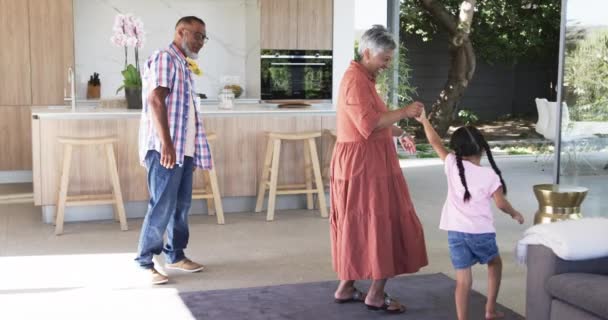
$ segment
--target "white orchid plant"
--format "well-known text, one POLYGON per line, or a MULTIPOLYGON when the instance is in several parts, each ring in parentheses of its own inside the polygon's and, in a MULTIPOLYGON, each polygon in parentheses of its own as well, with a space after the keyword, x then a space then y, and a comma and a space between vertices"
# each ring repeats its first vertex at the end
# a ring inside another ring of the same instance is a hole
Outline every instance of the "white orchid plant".
POLYGON ((117 93, 125 87, 136 88, 141 88, 141 78, 139 64, 139 50, 143 47, 145 40, 145 33, 143 27, 143 22, 138 18, 130 14, 117 14, 114 21, 113 30, 114 33, 110 39, 113 44, 118 47, 124 47, 125 53, 125 69, 121 72, 124 78, 123 85, 117 89, 117 93), (135 66, 128 64, 128 48, 130 47, 134 48, 135 66))

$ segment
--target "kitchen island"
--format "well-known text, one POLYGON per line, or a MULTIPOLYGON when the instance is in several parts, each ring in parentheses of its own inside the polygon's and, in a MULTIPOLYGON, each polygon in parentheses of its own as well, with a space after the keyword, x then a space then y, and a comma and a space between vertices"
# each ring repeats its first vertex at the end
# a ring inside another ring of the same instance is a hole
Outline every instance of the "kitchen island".
MULTIPOLYGON (((55 209, 62 165, 63 147, 58 141, 58 137, 91 137, 116 136, 118 140, 114 147, 123 197, 128 217, 141 217, 145 215, 148 198, 146 171, 138 161, 138 133, 141 110, 80 107, 74 112, 64 106, 32 107, 33 172, 34 198, 36 206, 42 206, 43 221, 51 222, 55 209)), ((216 133, 218 138, 212 147, 213 157, 216 167, 225 212, 253 211, 258 180, 262 170, 266 141, 265 132, 272 131, 286 132, 335 130, 335 108, 329 104, 314 104, 307 108, 280 108, 275 104, 237 104, 232 110, 220 110, 217 105, 203 105, 197 108, 206 131, 216 133)), ((111 189, 102 150, 91 147, 74 149, 70 174, 69 194, 106 193, 111 189)), ((282 149, 278 183, 295 184, 304 182, 303 148, 301 144, 286 143, 282 149)), ((112 219, 112 210, 110 205, 90 207, 69 207, 66 213, 66 221, 112 219)), ((277 198, 277 208, 305 208, 305 196, 282 196, 277 198)), ((328 163, 331 156, 329 136, 317 140, 321 164, 328 163)), ((192 213, 206 213, 206 207, 202 201, 194 201, 192 213)), ((195 172, 194 188, 202 187, 202 171, 195 172)))

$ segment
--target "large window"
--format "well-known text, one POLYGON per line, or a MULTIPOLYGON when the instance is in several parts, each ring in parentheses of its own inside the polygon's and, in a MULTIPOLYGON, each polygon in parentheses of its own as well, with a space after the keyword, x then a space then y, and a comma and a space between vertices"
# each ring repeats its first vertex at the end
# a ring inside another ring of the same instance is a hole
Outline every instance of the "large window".
POLYGON ((558 95, 562 102, 561 110, 557 114, 561 120, 560 135, 554 173, 556 182, 563 184, 587 187, 589 191, 582 209, 585 216, 608 215, 608 142, 608 21, 606 17, 608 2, 604 0, 563 0, 564 16, 562 23, 563 32, 560 56, 563 74, 561 91, 558 95))

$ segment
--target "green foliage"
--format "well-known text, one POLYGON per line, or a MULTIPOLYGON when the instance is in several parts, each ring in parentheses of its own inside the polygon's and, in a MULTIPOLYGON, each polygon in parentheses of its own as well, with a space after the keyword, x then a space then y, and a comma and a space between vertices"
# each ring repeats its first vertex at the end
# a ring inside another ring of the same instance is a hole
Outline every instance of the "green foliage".
POLYGON ((472 125, 478 122, 479 118, 478 117, 473 111, 467 109, 463 109, 458 112, 458 117, 462 122, 465 125, 472 125))
POLYGON ((572 120, 581 121, 604 121, 608 120, 608 29, 591 31, 589 35, 578 41, 571 42, 566 53, 565 62, 564 85, 566 88, 566 100, 570 109, 570 116, 572 120))
MULTIPOLYGON (((515 143, 503 144, 498 144, 490 148, 495 155, 505 154, 508 155, 529 155, 547 153, 552 153, 554 150, 553 146, 545 144, 532 143, 524 141, 520 141, 515 143)), ((492 143, 489 144, 492 145, 492 143)))
POLYGON ((120 92, 124 88, 142 88, 142 82, 140 73, 134 65, 128 64, 125 70, 121 71, 123 78, 123 85, 117 89, 116 93, 120 92))
MULTIPOLYGON (((553 58, 557 59, 561 3, 556 0, 493 0, 491 1, 477 1, 470 37, 477 56, 483 61, 491 63, 502 62, 516 63, 520 61, 553 58)), ((428 41, 441 31, 418 0, 401 0, 401 34, 408 34, 418 36, 424 41, 428 41)), ((461 0, 438 0, 454 17, 458 16, 461 0)))
MULTIPOLYGON (((392 105, 392 101, 388 101, 389 108, 394 109, 401 107, 405 104, 409 103, 413 100, 412 96, 416 94, 416 88, 410 84, 412 70, 407 59, 407 49, 401 44, 398 54, 399 54, 398 65, 398 82, 395 93, 397 96, 397 105, 392 105)), ((379 92, 384 97, 388 97, 389 90, 393 86, 392 79, 395 67, 393 62, 390 67, 379 74, 376 80, 379 92)))
MULTIPOLYGON (((393 110, 402 107, 413 100, 413 97, 416 93, 416 88, 410 82, 412 70, 407 59, 407 50, 404 45, 400 45, 399 53, 398 78, 398 84, 396 89, 397 101, 397 105, 393 105, 391 100, 389 102, 389 91, 393 86, 392 81, 392 77, 395 67, 393 62, 390 67, 379 74, 376 80, 376 86, 378 93, 386 102, 388 107, 393 110)), ((354 52, 355 61, 360 61, 361 57, 358 52, 358 41, 355 41, 354 52)), ((402 119, 397 123, 402 129, 407 130, 408 126, 408 122, 406 119, 402 119)))
POLYGON ((529 148, 517 147, 510 147, 512 148, 507 148, 507 154, 510 155, 526 155, 533 154, 533 150, 532 152, 529 148))
MULTIPOLYGON (((403 105, 412 101, 412 96, 416 94, 416 88, 410 84, 411 74, 412 70, 407 59, 407 50, 402 44, 399 49, 398 82, 396 90, 398 105, 393 107, 392 101, 387 101, 390 89, 392 86, 392 77, 395 67, 393 62, 391 66, 379 74, 376 80, 376 86, 378 93, 386 102, 390 109, 396 109, 403 106, 403 105)), ((361 57, 358 53, 358 41, 356 41, 354 50, 355 54, 354 56, 356 61, 360 61, 361 57)))
MULTIPOLYGON (((554 147, 546 144, 539 144, 522 141, 506 144, 495 144, 490 141, 492 153, 496 156, 501 155, 530 155, 554 152, 554 147)), ((415 155, 403 154, 404 153, 399 154, 399 158, 403 159, 418 158, 438 158, 438 155, 430 145, 426 143, 416 143, 417 152, 415 155)), ((449 150, 448 142, 444 140, 443 145, 449 150)), ((604 146, 597 150, 600 151, 606 149, 604 146)))

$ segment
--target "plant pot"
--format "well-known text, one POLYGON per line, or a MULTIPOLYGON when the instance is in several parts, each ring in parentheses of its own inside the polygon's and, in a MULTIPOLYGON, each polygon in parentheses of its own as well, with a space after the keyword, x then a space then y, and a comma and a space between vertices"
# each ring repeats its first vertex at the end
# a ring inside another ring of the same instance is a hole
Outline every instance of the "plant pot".
POLYGON ((125 87, 125 95, 127 102, 127 108, 130 109, 141 109, 142 107, 142 88, 125 87))
POLYGON ((101 86, 99 85, 94 85, 88 84, 87 87, 87 91, 86 95, 87 99, 99 99, 100 97, 100 92, 101 86))

